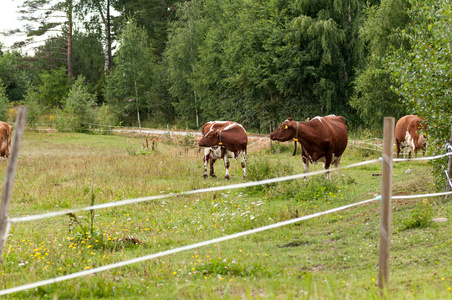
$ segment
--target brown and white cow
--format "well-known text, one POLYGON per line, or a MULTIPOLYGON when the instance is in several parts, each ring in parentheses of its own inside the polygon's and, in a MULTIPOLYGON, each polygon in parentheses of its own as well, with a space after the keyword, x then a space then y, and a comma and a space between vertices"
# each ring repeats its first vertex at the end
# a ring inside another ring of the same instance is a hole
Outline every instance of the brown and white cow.
MULTIPOLYGON (((305 172, 309 172, 309 163, 314 164, 320 162, 324 162, 324 169, 328 170, 331 164, 335 165, 337 174, 342 155, 347 146, 348 140, 348 135, 345 120, 342 116, 328 115, 330 116, 316 117, 309 121, 303 122, 299 122, 295 121, 291 118, 286 119, 274 132, 270 134, 270 139, 284 142, 290 140, 298 141, 302 148, 302 158, 305 172)), ((324 175, 329 180, 329 171, 324 175)))
POLYGON ((426 126, 425 119, 421 118, 416 115, 406 115, 398 120, 396 124, 395 131, 395 140, 397 151, 396 156, 398 159, 401 148, 408 147, 409 151, 409 160, 411 157, 411 153, 414 149, 414 157, 417 157, 417 150, 422 149, 425 155, 426 146, 426 142, 423 134, 426 130, 426 126))
POLYGON ((7 158, 10 154, 10 149, 12 133, 12 128, 8 123, 0 121, 0 157, 5 157, 7 158))
POLYGON ((198 141, 198 145, 205 148, 204 159, 204 172, 203 177, 208 178, 207 169, 207 165, 210 161, 210 176, 215 177, 213 165, 218 158, 223 158, 226 170, 225 179, 230 180, 229 169, 228 171, 230 165, 229 158, 237 159, 237 158, 241 157, 241 166, 243 170, 243 177, 246 178, 246 152, 248 140, 247 134, 243 126, 236 122, 230 121, 212 121, 203 125, 202 130, 202 138, 198 141))

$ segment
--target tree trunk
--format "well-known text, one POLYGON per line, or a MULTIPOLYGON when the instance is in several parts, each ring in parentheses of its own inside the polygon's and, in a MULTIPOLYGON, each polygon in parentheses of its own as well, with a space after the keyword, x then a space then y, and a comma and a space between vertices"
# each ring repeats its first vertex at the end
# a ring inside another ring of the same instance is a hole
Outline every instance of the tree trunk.
POLYGON ((104 15, 102 8, 102 7, 99 0, 96 1, 96 2, 98 10, 105 28, 105 49, 104 47, 105 55, 105 64, 104 68, 107 73, 112 69, 112 60, 111 39, 111 32, 110 11, 110 0, 106 0, 106 15, 104 15))
POLYGON ((112 67, 112 59, 111 38, 111 32, 110 11, 110 0, 107 0, 107 12, 105 28, 106 39, 105 43, 106 51, 106 61, 105 68, 107 72, 111 71, 112 67))
POLYGON ((72 0, 68 0, 68 39, 67 60, 67 68, 68 78, 71 83, 72 81, 73 74, 72 57, 72 22, 73 24, 72 16, 72 12, 73 8, 72 4, 72 0))
POLYGON ((137 116, 139 128, 140 134, 141 137, 141 125, 139 109, 139 100, 137 88, 137 84, 136 80, 134 81, 136 96, 136 100, 137 116))

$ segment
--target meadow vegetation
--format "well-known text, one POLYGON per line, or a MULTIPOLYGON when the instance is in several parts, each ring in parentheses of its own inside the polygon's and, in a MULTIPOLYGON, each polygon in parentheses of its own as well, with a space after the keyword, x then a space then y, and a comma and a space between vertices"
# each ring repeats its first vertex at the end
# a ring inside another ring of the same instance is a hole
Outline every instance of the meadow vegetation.
MULTIPOLYGON (((109 298, 124 299, 380 299, 377 286, 380 212, 379 202, 375 202, 272 230, 99 273, 10 295, 10 298, 79 299, 109 298)), ((0 283, 4 289, 98 267, 270 224, 372 198, 381 191, 381 165, 377 163, 360 167, 341 170, 337 176, 333 171, 329 181, 319 176, 261 186, 176 197, 34 221, 14 224, 3 254, 4 263, 0 265, 0 283)), ((154 150, 145 147, 145 138, 127 136, 28 131, 24 134, 9 216, 20 216, 87 206, 126 199, 181 192, 203 188, 243 182, 240 164, 232 160, 230 183, 223 179, 224 167, 220 161, 215 164, 217 179, 203 179, 202 155, 194 145, 194 136, 180 138, 167 136, 156 140, 154 150)), ((419 199, 393 200, 389 294, 391 299, 452 299, 451 238, 451 221, 436 223, 431 219, 451 216, 452 204, 442 197, 419 199)), ((250 152, 247 161, 248 181, 302 173, 301 156, 292 157, 293 145, 274 143, 269 147, 250 152)), ((394 195, 407 195, 431 192, 436 189, 431 173, 432 165, 427 162, 401 162, 394 165, 394 195)), ((379 157, 374 151, 349 146, 343 157, 342 166, 379 157)), ((0 164, 0 179, 4 178, 7 163, 4 159, 0 164)), ((321 170, 321 165, 311 166, 311 170, 321 170)))

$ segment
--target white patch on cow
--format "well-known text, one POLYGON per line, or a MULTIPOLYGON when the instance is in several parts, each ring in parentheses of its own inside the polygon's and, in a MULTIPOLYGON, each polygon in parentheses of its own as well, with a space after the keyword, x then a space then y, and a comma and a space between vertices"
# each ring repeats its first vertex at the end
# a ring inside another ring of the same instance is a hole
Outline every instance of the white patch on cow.
MULTIPOLYGON (((307 173, 309 172, 309 163, 315 165, 320 162, 323 163, 323 167, 325 170, 326 157, 324 156, 315 161, 314 162, 312 158, 310 155, 306 161, 306 164, 303 160, 304 172, 307 173)), ((330 166, 334 164, 335 166, 335 173, 338 174, 338 169, 340 165, 341 156, 337 157, 333 154, 332 160, 330 166)), ((325 175, 326 179, 328 179, 330 178, 329 173, 328 171, 325 175)), ((306 182, 306 177, 305 180, 306 182)))
POLYGON ((405 142, 401 144, 405 144, 402 146, 405 147, 407 146, 414 150, 415 148, 414 140, 411 136, 408 130, 406 132, 405 138, 405 142))
POLYGON ((318 119, 322 124, 322 117, 318 116, 314 117, 312 120, 318 119))
POLYGON ((225 131, 236 126, 237 125, 239 125, 237 123, 233 123, 228 125, 222 130, 225 131))
POLYGON ((219 147, 205 147, 205 151, 204 154, 205 156, 209 154, 210 154, 213 159, 217 159, 221 157, 221 148, 219 147))

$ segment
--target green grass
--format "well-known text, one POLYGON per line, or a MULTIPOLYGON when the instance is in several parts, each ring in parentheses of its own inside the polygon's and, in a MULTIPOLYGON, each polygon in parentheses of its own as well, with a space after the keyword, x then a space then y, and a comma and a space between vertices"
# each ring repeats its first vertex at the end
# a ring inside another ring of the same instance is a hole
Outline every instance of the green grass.
MULTIPOLYGON (((288 226, 92 275, 13 294, 10 298, 88 299, 92 298, 131 299, 375 299, 380 298, 377 286, 380 212, 379 202, 375 202, 288 226)), ((170 249, 373 198, 381 189, 381 164, 376 164, 341 170, 338 175, 332 172, 330 181, 325 181, 322 175, 294 181, 277 183, 269 186, 206 193, 98 210, 92 215, 88 212, 76 213, 77 223, 72 217, 66 216, 13 225, 3 256, 4 262, 0 266, 0 281, 3 289, 60 276, 170 249)), ((145 139, 79 134, 26 132, 23 140, 9 216, 19 216, 80 207, 132 198, 180 192, 214 186, 243 182, 240 164, 232 160, 230 171, 232 179, 228 182, 223 180, 224 167, 220 161, 215 164, 217 179, 203 179, 202 155, 185 140, 158 140, 155 151, 141 149, 145 139)), ((452 204, 444 198, 393 200, 389 293, 391 299, 452 299, 451 238, 451 222, 433 223, 428 219, 451 216, 452 204)), ((273 149, 248 153, 249 180, 300 173, 303 169, 300 156, 291 157, 292 145, 273 144, 273 149)), ((428 162, 403 162, 394 165, 394 195, 432 192, 435 188, 428 162)), ((346 165, 378 157, 374 154, 348 147, 341 164, 346 165)), ((7 161, 0 161, 0 174, 3 181, 7 161)), ((310 170, 320 170, 322 165, 315 165, 310 170)))

